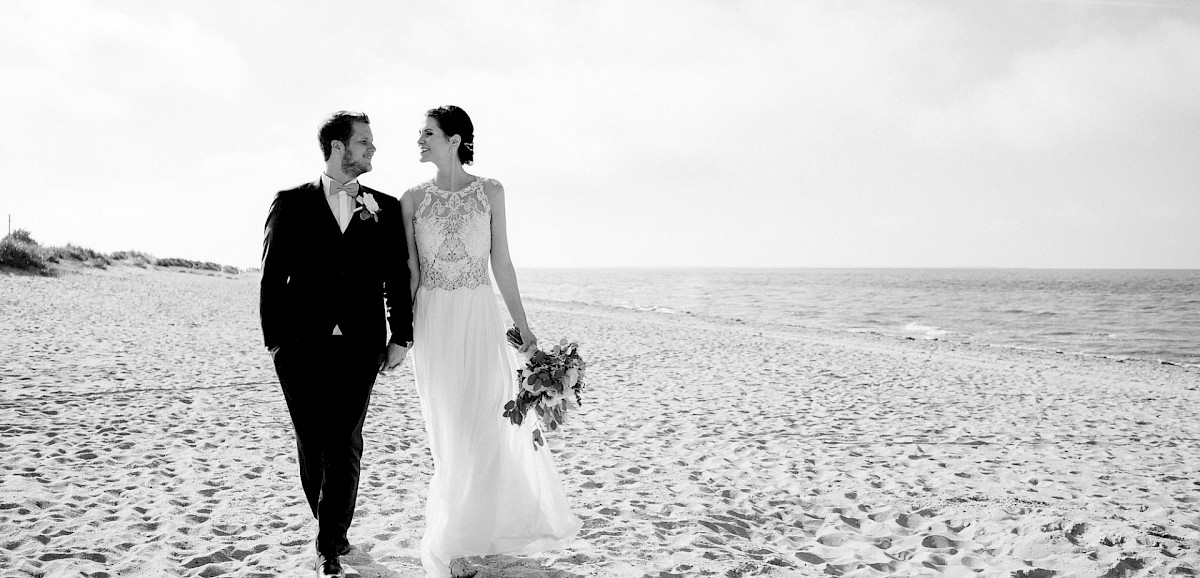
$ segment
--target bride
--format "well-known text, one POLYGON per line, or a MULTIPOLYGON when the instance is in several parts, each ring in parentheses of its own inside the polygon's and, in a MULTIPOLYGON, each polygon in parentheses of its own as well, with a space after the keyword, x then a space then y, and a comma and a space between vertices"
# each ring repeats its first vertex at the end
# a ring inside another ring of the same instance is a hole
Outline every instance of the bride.
POLYGON ((426 502, 426 528, 422 543, 422 561, 428 576, 451 576, 468 576, 474 574, 458 557, 494 554, 527 554, 566 546, 582 524, 572 513, 549 451, 536 451, 530 440, 534 418, 515 428, 503 415, 503 405, 515 396, 516 357, 504 338, 505 329, 490 282, 489 264, 509 313, 521 335, 523 352, 535 350, 538 341, 528 326, 506 237, 504 189, 496 180, 469 175, 463 167, 473 161, 473 124, 465 111, 452 105, 429 110, 417 141, 421 161, 435 164, 437 177, 407 190, 401 200, 409 253, 409 265, 415 288, 413 367, 435 469, 426 502))

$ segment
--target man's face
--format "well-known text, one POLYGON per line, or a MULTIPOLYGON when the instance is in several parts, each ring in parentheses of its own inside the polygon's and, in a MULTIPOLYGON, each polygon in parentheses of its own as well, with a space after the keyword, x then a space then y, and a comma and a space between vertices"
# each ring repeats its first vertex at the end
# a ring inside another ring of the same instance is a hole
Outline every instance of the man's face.
POLYGON ((353 125, 353 132, 345 146, 345 153, 342 160, 342 170, 347 176, 354 178, 372 170, 371 159, 376 149, 373 144, 373 137, 369 124, 358 122, 353 125))

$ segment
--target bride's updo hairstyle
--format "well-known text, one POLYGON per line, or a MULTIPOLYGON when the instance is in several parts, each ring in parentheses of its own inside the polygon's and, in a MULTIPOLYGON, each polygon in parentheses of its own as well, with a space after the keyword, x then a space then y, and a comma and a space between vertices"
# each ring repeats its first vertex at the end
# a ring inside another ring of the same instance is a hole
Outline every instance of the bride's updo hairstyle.
POLYGON ((447 138, 457 135, 461 136, 461 144, 457 151, 458 158, 465 166, 473 163, 473 124, 470 118, 464 110, 454 105, 446 105, 427 111, 427 117, 434 119, 447 138))

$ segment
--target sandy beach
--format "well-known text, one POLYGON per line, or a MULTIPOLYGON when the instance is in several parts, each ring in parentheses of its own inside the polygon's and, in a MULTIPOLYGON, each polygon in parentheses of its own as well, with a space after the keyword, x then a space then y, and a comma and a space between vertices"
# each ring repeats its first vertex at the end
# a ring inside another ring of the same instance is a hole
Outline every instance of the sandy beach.
MULTIPOLYGON (((1200 370, 1169 365, 713 319, 526 299, 532 326, 545 344, 566 337, 580 342, 589 366, 585 405, 550 442, 584 528, 570 549, 536 556, 476 559, 481 577, 738 576, 947 576, 1076 577, 1197 576, 1200 569, 1200 370)), ((301 493, 288 414, 258 328, 258 276, 120 267, 84 269, 55 278, 0 274, 0 577, 308 576, 316 527, 301 493)), ((377 382, 366 426, 363 476, 347 565, 360 577, 418 577, 425 488, 432 470, 409 367, 377 382)))

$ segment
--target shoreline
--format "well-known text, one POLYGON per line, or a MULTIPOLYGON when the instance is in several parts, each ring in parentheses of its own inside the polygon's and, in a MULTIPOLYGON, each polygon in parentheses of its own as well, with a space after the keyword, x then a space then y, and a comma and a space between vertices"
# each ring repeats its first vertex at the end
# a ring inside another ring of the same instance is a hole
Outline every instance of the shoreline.
MULTIPOLYGON (((1013 575, 1118 576, 1200 573, 1200 488, 1185 468, 1200 461, 1200 426, 1190 413, 1200 399, 1200 373, 1185 367, 990 346, 527 299, 530 318, 542 341, 577 340, 589 365, 584 405, 549 442, 584 530, 568 550, 525 557, 495 556, 485 560, 481 576, 749 576, 1013 575)), ((10 464, 0 482, 0 564, 15 575, 280 576, 307 571, 315 527, 299 489, 290 423, 257 328, 257 275, 211 276, 115 267, 52 278, 0 276, 1 321, 13 329, 0 336, 0 347, 15 354, 0 361, 0 446, 10 464)), ((408 364, 377 383, 365 432, 367 443, 350 566, 366 577, 421 576, 417 557, 430 464, 408 364)))

